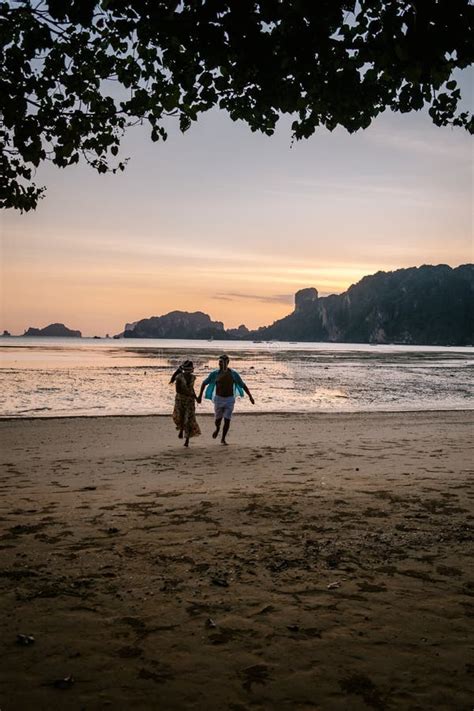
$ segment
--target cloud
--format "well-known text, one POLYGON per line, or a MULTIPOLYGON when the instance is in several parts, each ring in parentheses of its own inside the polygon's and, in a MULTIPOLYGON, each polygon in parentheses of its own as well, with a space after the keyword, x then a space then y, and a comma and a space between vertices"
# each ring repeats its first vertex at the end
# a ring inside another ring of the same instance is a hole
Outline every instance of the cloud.
POLYGON ((424 154, 436 157, 446 158, 454 162, 469 163, 471 159, 468 147, 469 136, 462 134, 458 136, 452 131, 445 136, 443 141, 439 140, 439 128, 431 126, 425 127, 421 130, 405 133, 395 130, 393 126, 382 127, 378 126, 367 135, 368 140, 380 144, 410 153, 424 154))
POLYGON ((350 182, 295 179, 288 182, 289 189, 284 186, 265 189, 264 192, 270 195, 292 199, 308 199, 313 201, 318 198, 323 202, 336 204, 350 200, 356 202, 359 206, 368 203, 373 207, 377 200, 391 204, 404 205, 408 207, 431 208, 444 208, 445 204, 438 194, 434 194, 432 187, 428 193, 421 184, 403 185, 396 183, 376 181, 373 177, 360 175, 357 179, 350 182))
POLYGON ((251 300, 266 303, 276 303, 293 304, 294 294, 280 294, 264 296, 266 295, 245 294, 230 292, 215 294, 212 298, 218 300, 230 301, 245 300, 251 300))

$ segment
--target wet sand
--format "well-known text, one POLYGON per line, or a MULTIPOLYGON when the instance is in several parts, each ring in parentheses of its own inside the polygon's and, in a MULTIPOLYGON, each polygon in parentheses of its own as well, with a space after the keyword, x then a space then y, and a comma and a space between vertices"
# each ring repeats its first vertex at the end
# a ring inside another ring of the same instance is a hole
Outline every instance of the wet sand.
POLYGON ((227 449, 211 439, 212 417, 200 416, 202 434, 187 451, 177 439, 170 417, 115 417, 1 421, 0 530, 0 708, 4 711, 104 709, 195 709, 241 711, 248 709, 354 710, 373 709, 472 709, 474 694, 473 619, 474 615, 472 441, 473 412, 325 415, 236 415, 227 449), (33 644, 18 644, 17 634, 34 635, 33 644))

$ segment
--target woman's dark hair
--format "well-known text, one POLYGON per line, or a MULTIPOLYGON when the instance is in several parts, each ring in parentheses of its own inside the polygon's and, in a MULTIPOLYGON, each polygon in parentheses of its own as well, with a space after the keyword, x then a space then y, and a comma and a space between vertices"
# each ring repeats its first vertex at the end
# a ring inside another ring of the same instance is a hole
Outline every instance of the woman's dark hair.
POLYGON ((188 359, 181 364, 173 374, 170 381, 170 385, 174 383, 178 375, 182 373, 185 377, 187 383, 189 384, 190 382, 193 370, 194 369, 193 362, 188 359))

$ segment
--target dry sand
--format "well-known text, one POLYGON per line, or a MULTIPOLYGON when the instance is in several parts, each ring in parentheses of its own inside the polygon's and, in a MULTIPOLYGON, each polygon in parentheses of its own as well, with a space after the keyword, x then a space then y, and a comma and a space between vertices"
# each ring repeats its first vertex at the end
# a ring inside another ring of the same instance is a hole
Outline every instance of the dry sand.
POLYGON ((0 422, 1 443, 0 509, 0 708, 4 711, 103 709, 193 709, 242 711, 246 709, 455 709, 471 709, 474 703, 472 641, 473 594, 472 559, 473 489, 470 479, 473 412, 382 414, 236 416, 227 449, 211 439, 212 418, 200 416, 203 433, 186 451, 177 440, 170 417, 80 418, 0 422), (34 635, 35 643, 25 646, 15 642, 18 633, 34 635), (74 681, 53 684, 72 675, 74 681))

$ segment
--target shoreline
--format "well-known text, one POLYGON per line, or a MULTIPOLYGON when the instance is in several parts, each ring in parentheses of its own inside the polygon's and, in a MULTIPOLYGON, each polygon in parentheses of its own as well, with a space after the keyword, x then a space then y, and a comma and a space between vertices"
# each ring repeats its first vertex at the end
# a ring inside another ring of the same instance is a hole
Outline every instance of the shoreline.
MULTIPOLYGON (((346 410, 308 411, 280 411, 276 410, 268 411, 234 411, 233 419, 244 417, 279 417, 313 417, 360 416, 421 415, 427 413, 474 413, 474 406, 470 408, 430 408, 407 410, 346 410)), ((0 416, 0 422, 27 421, 45 420, 98 419, 114 418, 118 419, 127 418, 172 418, 172 411, 168 413, 105 414, 94 414, 86 415, 82 414, 56 415, 0 416)), ((203 417, 215 417, 211 411, 202 412, 196 411, 197 419, 203 417)))
MULTIPOLYGON (((10 334, 6 336, 2 333, 0 337, 0 342, 4 340, 11 343, 13 339, 24 343, 26 338, 34 341, 34 345, 58 340, 60 344, 76 342, 94 345, 98 341, 102 341, 109 345, 114 343, 118 345, 138 343, 163 342, 174 344, 187 343, 197 343, 203 345, 213 344, 210 348, 228 344, 233 345, 237 344, 266 346, 267 344, 302 345, 327 345, 342 346, 353 345, 358 346, 381 347, 399 346, 403 347, 452 349, 461 348, 473 348, 474 344, 470 343, 461 345, 457 344, 424 343, 355 341, 305 340, 284 340, 272 339, 268 340, 238 339, 208 339, 189 337, 174 338, 160 337, 131 337, 111 338, 91 336, 44 336, 20 334, 10 334)), ((14 347, 18 343, 12 343, 14 347)), ((32 344, 26 342, 27 346, 32 344)))

